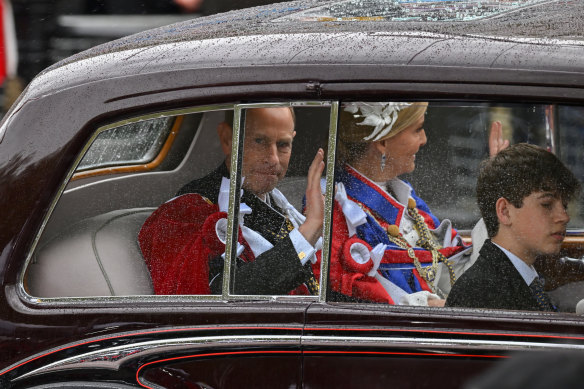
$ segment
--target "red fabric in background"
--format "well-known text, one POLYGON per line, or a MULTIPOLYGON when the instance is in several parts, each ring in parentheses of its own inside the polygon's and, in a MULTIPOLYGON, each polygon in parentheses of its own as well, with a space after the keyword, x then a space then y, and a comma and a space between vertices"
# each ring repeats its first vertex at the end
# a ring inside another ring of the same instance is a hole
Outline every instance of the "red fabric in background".
POLYGON ((3 2, 4 1, 0 1, 0 85, 4 83, 6 76, 6 55, 5 28, 4 18, 5 8, 3 2))
MULTIPOLYGON (((211 293, 209 285, 209 261, 225 253, 225 244, 219 240, 215 229, 218 219, 227 218, 227 213, 219 211, 219 207, 198 194, 184 194, 160 206, 146 221, 142 227, 138 236, 139 244, 152 278, 155 294, 160 295, 207 295, 211 293)), ((254 261, 255 257, 249 245, 245 240, 240 229, 237 241, 245 248, 239 257, 246 262, 254 261)), ((288 293, 292 295, 309 295, 306 285, 301 285, 288 293)))
POLYGON ((147 219, 138 236, 139 244, 151 274, 155 292, 159 295, 180 294, 210 294, 208 260, 211 255, 220 255, 224 247, 219 244, 204 244, 204 223, 212 215, 219 212, 218 206, 210 203, 204 198, 197 194, 188 194, 179 197, 161 206, 147 219))

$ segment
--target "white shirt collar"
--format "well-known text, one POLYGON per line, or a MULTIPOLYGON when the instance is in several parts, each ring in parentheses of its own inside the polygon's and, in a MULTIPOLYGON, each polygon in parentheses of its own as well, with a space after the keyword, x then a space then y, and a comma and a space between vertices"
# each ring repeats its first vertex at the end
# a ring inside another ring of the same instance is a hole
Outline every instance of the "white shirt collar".
POLYGON ((412 189, 407 183, 403 181, 398 178, 393 179, 388 181, 387 185, 395 195, 397 201, 402 205, 407 206, 409 199, 411 196, 412 189))
POLYGON ((392 191, 395 195, 395 197, 393 196, 398 202, 405 206, 407 206, 412 190, 411 186, 410 186, 405 182, 396 177, 386 182, 377 182, 372 180, 366 176, 357 169, 349 164, 350 167, 368 180, 377 186, 385 192, 391 195, 392 191))
POLYGON ((496 246, 500 248, 507 256, 517 270, 520 274, 528 286, 532 283, 534 279, 538 277, 538 273, 532 265, 529 265, 508 250, 493 242, 496 246))
POLYGON ((412 188, 406 183, 398 178, 394 178, 386 182, 380 182, 370 181, 373 183, 396 200, 396 201, 405 206, 407 206, 409 199, 411 196, 412 188))
POLYGON ((404 206, 408 205, 409 198, 411 197, 412 187, 405 182, 398 178, 394 178, 386 182, 377 182, 372 180, 367 177, 353 166, 349 165, 350 167, 364 177, 394 198, 398 202, 404 206), (393 193, 396 196, 392 196, 392 191, 393 193))

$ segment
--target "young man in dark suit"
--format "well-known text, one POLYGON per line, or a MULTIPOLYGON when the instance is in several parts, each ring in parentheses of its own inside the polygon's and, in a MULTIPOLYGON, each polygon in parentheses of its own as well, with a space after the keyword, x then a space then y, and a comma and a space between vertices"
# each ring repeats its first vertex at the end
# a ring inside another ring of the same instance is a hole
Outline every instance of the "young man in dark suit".
POLYGON ((579 182, 554 154, 536 146, 527 144, 516 144, 500 152, 482 165, 477 184, 477 201, 490 238, 483 245, 476 263, 457 280, 446 301, 446 306, 480 308, 555 311, 555 307, 543 289, 543 284, 532 264, 539 256, 558 255, 565 236, 568 221, 567 204, 580 187, 579 182))

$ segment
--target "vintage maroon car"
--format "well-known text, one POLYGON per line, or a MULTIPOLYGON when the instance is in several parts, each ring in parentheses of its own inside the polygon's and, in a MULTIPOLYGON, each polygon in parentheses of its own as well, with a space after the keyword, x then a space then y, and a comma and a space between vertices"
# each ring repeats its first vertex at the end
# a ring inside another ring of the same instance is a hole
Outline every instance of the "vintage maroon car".
MULTIPOLYGON (((416 171, 407 178, 439 218, 450 218, 467 243, 471 243, 470 231, 479 217, 474 192, 479 162, 487 156, 487 134, 491 121, 502 121, 506 138, 541 145, 556 153, 581 181, 584 175, 584 46, 581 1, 494 0, 468 1, 311 1, 281 3, 191 20, 123 38, 66 59, 36 77, 2 121, 0 139, 0 388, 230 388, 234 387, 299 388, 343 387, 456 388, 520 351, 584 350, 584 321, 576 304, 583 298, 584 207, 580 196, 570 209, 571 220, 561 256, 537 264, 561 312, 532 312, 446 308, 331 301, 328 275, 332 212, 325 212, 323 256, 319 295, 235 295, 228 265, 221 295, 156 295, 136 238, 145 219, 186 183, 215 169, 224 159, 215 130, 227 111, 234 111, 233 165, 237 168, 243 151, 241 125, 247 109, 258 107, 295 107, 297 135, 287 176, 277 186, 293 204, 301 209, 308 166, 319 146, 326 150, 325 205, 332 210, 339 111, 350 101, 429 101, 426 123, 428 143, 418 154, 416 171)), ((232 263, 239 217, 229 214, 226 263, 232 263)), ((233 195, 228 206, 238 208, 233 195)))

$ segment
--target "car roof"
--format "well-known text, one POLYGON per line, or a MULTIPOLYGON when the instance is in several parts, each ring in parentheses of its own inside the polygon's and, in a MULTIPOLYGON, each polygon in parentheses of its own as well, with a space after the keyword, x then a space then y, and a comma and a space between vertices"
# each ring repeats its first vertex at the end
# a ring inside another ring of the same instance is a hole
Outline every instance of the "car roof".
MULTIPOLYGON (((56 65, 58 66, 84 58, 117 51, 155 46, 167 43, 247 36, 280 34, 362 32, 394 32, 413 31, 462 36, 472 34, 491 37, 510 38, 516 37, 578 39, 584 38, 583 24, 581 16, 584 9, 582 2, 561 0, 548 1, 520 0, 500 0, 495 3, 526 4, 521 6, 503 8, 502 12, 493 14, 489 16, 456 21, 426 20, 399 18, 376 19, 369 17, 357 17, 341 18, 337 21, 321 17, 310 17, 310 11, 323 8, 326 4, 333 5, 344 1, 304 0, 250 8, 190 20, 142 32, 107 43, 71 57, 56 65)), ((442 0, 431 3, 451 3, 480 4, 489 3, 489 0, 452 0, 448 1, 442 0)), ((408 1, 400 0, 404 3, 429 3, 429 0, 408 1)), ((383 0, 375 0, 368 3, 383 3, 383 0)))
MULTIPOLYGON (((343 18, 337 21, 328 18, 303 16, 309 11, 322 8, 328 4, 332 6, 343 1, 304 0, 244 9, 185 21, 131 35, 96 47, 57 63, 54 68, 86 58, 114 52, 151 47, 170 43, 250 36, 293 34, 321 34, 363 32, 395 33, 404 32, 424 32, 452 36, 475 35, 500 39, 527 38, 584 40, 583 22, 581 16, 584 11, 584 3, 577 1, 556 0, 552 1, 516 0, 500 0, 495 3, 526 4, 521 6, 503 8, 503 12, 491 14, 491 16, 457 21, 423 20, 400 18, 390 19, 363 17, 343 18)), ((489 3, 489 0, 473 0, 467 1, 454 0, 446 1, 431 1, 431 3, 449 3, 480 4, 489 3)), ((408 1, 400 0, 404 3, 429 3, 429 0, 408 1)), ((376 0, 368 3, 384 3, 384 1, 376 0)), ((393 4, 394 0, 388 2, 393 4)))
POLYGON ((522 1, 527 5, 483 18, 460 21, 393 21, 358 18, 336 21, 328 19, 295 17, 322 5, 336 5, 339 1, 308 0, 274 4, 194 19, 139 33, 101 45, 58 62, 44 71, 32 81, 21 99, 35 98, 82 84, 124 76, 191 69, 209 69, 308 64, 317 65, 358 65, 458 67, 482 69, 519 69, 581 73, 584 68, 584 28, 580 15, 584 14, 584 1, 522 1))

